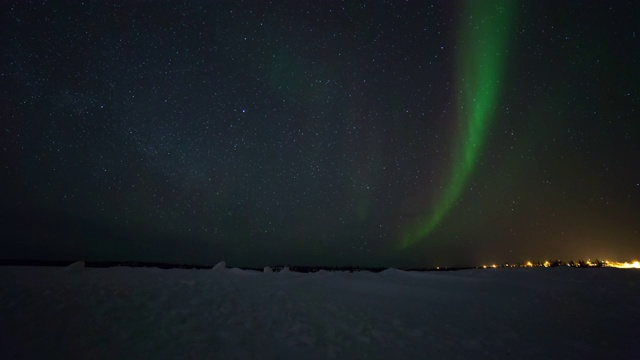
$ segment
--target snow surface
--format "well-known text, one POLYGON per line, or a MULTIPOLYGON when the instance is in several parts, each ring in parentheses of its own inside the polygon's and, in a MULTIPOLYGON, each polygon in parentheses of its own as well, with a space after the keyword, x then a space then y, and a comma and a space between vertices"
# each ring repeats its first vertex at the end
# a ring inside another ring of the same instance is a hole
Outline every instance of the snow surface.
POLYGON ((152 268, 76 268, 71 272, 55 267, 0 267, 0 359, 259 359, 398 359, 539 358, 590 359, 637 358, 640 345, 640 271, 613 269, 501 269, 418 273, 390 269, 380 273, 360 272, 275 273, 230 269, 220 266, 213 270, 164 270, 152 268))

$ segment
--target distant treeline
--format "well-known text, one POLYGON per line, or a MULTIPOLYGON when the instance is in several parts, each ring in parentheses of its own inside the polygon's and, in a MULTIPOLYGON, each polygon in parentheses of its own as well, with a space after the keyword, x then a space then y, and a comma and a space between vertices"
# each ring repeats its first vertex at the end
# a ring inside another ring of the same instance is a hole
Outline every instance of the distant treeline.
MULTIPOLYGON (((85 267, 98 268, 105 268, 121 266, 132 267, 145 267, 165 269, 211 269, 213 265, 182 264, 162 263, 158 262, 126 261, 85 261, 85 267)), ((360 271, 379 272, 389 269, 385 267, 338 266, 312 266, 290 265, 275 265, 270 268, 275 272, 281 271, 286 268, 292 271, 302 273, 310 273, 323 270, 328 271, 355 272, 360 271)), ((65 267, 74 263, 76 261, 66 260, 42 260, 20 259, 0 259, 0 266, 44 266, 65 267)), ((448 268, 441 267, 437 268, 417 268, 401 269, 408 271, 446 271, 455 270, 472 269, 475 267, 466 267, 448 268)), ((263 268, 247 267, 237 267, 244 270, 263 271, 263 268)))
MULTIPOLYGON (((105 268, 121 266, 132 267, 145 267, 165 269, 211 269, 213 265, 184 264, 162 263, 158 262, 126 261, 85 261, 85 266, 95 268, 105 268)), ((331 272, 332 271, 350 272, 367 271, 376 273, 389 269, 385 267, 338 266, 312 266, 290 265, 275 265, 270 268, 275 272, 281 271, 287 267, 290 271, 302 273, 310 273, 323 270, 331 272)), ((551 262, 535 262, 529 265, 525 264, 505 264, 497 265, 497 267, 556 267, 560 266, 583 267, 606 267, 608 263, 596 259, 595 261, 583 260, 565 262, 558 260, 551 262)), ((0 266, 46 266, 65 267, 74 263, 76 261, 66 260, 41 260, 19 259, 0 259, 0 266)), ((435 268, 400 268, 400 270, 409 271, 449 271, 473 269, 478 269, 482 267, 439 267, 435 268)), ((247 267, 236 267, 245 270, 263 271, 263 268, 247 267)))
MULTIPOLYGON (((210 269, 212 266, 198 265, 172 264, 168 263, 148 262, 126 261, 85 261, 85 267, 104 268, 121 266, 134 267, 154 267, 164 269, 182 268, 183 269, 210 269)), ((65 267, 70 265, 77 261, 63 260, 40 260, 18 259, 0 259, 0 266, 52 266, 65 267)))

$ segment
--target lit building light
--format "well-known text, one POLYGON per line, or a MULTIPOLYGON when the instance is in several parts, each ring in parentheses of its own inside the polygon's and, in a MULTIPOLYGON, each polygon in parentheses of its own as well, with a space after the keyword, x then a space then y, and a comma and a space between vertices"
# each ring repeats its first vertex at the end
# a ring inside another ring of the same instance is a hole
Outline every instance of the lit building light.
POLYGON ((543 265, 545 266, 543 267, 550 267, 550 265, 551 265, 549 261, 545 261, 543 265))
POLYGON ((533 267, 533 265, 531 261, 527 261, 525 265, 527 267, 533 267))

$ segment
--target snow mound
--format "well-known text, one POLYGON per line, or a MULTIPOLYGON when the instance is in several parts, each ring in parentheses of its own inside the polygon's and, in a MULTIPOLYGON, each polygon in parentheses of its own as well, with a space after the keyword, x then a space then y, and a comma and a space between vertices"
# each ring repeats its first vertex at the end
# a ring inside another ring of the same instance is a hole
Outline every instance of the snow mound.
POLYGON ((286 266, 279 271, 281 273, 289 273, 291 272, 288 266, 286 266))
POLYGON ((265 266, 263 270, 264 273, 273 273, 273 271, 271 267, 267 266, 265 266))
POLYGON ((408 272, 394 268, 389 268, 387 269, 382 271, 381 274, 388 275, 404 275, 408 272))
POLYGON ((65 271, 78 271, 85 268, 85 264, 86 265, 84 261, 76 261, 65 268, 65 271))
POLYGON ((222 261, 221 261, 212 268, 212 270, 219 271, 226 270, 226 262, 222 261))

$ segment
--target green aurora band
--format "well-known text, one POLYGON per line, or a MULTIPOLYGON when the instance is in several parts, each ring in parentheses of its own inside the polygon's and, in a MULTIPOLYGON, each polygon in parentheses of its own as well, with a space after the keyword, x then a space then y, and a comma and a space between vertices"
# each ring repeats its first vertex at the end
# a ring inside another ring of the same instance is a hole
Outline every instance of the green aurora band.
POLYGON ((481 1, 467 0, 464 4, 464 12, 460 18, 464 24, 458 39, 459 52, 457 57, 459 98, 459 109, 458 118, 462 128, 456 140, 452 167, 448 185, 437 199, 430 213, 421 215, 412 226, 401 234, 400 248, 405 249, 428 237, 439 225, 460 197, 475 167, 479 155, 483 147, 494 110, 496 106, 500 82, 506 59, 507 45, 513 20, 513 7, 516 2, 512 0, 481 1))

